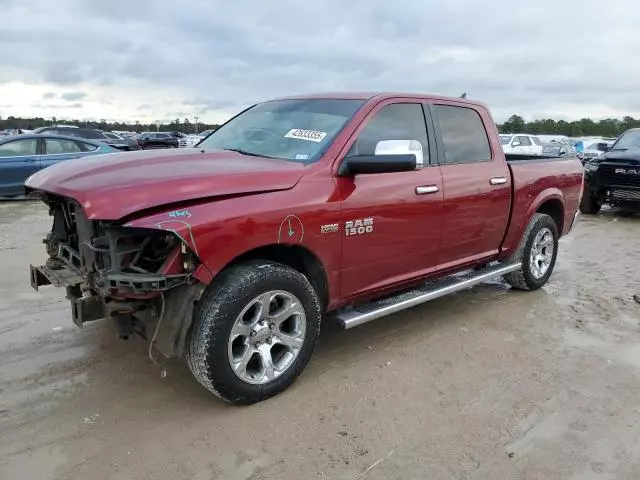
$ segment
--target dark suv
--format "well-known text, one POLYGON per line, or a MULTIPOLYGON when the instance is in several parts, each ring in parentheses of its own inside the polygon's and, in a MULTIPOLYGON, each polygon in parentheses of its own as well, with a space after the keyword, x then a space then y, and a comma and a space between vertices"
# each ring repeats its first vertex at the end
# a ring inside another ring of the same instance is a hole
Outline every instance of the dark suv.
POLYGON ((40 134, 45 133, 56 135, 69 136, 99 141, 117 149, 127 151, 139 149, 138 145, 134 140, 126 139, 114 134, 108 135, 101 131, 100 130, 80 128, 68 126, 54 126, 52 127, 42 127, 34 130, 34 133, 40 134))
POLYGON ((178 148, 179 144, 179 140, 169 132, 145 132, 137 139, 138 143, 142 149, 167 148, 178 148))
POLYGON ((607 203, 613 206, 640 212, 640 129, 630 129, 623 133, 611 147, 603 143, 596 147, 604 153, 585 163, 585 182, 584 191, 580 206, 580 212, 587 214, 597 214, 603 204, 607 203))

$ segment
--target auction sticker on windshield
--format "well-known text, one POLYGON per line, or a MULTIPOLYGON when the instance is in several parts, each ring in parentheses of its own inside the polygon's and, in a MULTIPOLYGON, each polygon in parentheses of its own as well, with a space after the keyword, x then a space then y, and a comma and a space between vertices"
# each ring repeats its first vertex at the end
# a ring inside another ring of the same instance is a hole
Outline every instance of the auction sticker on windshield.
POLYGON ((310 130, 296 129, 292 129, 284 136, 287 138, 292 138, 297 139, 306 140, 318 143, 322 141, 326 137, 327 133, 326 132, 310 130))

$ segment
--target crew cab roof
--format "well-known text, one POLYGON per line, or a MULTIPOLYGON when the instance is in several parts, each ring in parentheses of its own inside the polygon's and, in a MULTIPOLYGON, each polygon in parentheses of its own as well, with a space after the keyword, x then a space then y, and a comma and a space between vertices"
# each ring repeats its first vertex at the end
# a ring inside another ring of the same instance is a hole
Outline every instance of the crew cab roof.
POLYGON ((308 94, 289 96, 273 99, 267 101, 278 100, 290 100, 313 99, 333 99, 356 100, 377 100, 379 101, 398 97, 436 100, 455 101, 455 102, 486 107, 482 102, 478 102, 467 98, 455 97, 450 97, 421 93, 393 92, 333 92, 331 93, 322 93, 308 94))

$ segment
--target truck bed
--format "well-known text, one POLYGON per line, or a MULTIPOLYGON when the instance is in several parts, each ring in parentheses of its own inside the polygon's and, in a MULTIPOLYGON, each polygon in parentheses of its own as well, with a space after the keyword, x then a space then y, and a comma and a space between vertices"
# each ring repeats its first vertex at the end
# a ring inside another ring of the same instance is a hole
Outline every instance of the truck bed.
POLYGON ((502 247, 502 252, 510 252, 516 247, 531 216, 541 206, 543 196, 547 199, 551 198, 559 208, 557 212, 563 212, 561 220, 561 227, 558 232, 560 236, 567 234, 573 225, 574 215, 578 208, 583 186, 583 167, 578 157, 557 157, 509 155, 507 161, 511 175, 513 200, 509 224, 502 247))

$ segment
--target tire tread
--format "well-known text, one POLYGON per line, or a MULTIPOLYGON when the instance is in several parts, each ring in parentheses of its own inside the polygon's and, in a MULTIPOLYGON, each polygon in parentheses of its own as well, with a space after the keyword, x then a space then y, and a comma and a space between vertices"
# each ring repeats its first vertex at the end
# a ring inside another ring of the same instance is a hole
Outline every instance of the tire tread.
POLYGON ((514 288, 527 291, 536 289, 545 284, 555 265, 555 256, 557 256, 557 241, 555 243, 554 258, 544 281, 539 285, 535 284, 529 279, 527 274, 529 266, 525 257, 525 252, 530 248, 530 244, 533 240, 535 232, 544 226, 550 227, 556 239, 557 239, 557 227, 554 220, 548 214, 536 213, 532 218, 524 233, 517 249, 509 258, 505 263, 513 262, 517 262, 521 263, 521 268, 515 271, 504 275, 504 280, 514 288))
POLYGON ((236 404, 252 404, 270 397, 279 393, 293 383, 305 367, 317 341, 320 327, 321 307, 316 293, 307 278, 299 272, 279 263, 268 261, 253 260, 233 266, 221 272, 205 290, 194 310, 192 326, 188 337, 185 357, 188 365, 195 378, 204 388, 225 401, 236 404), (213 360, 212 343, 222 338, 226 349, 227 338, 224 332, 228 321, 228 308, 240 303, 244 291, 256 283, 266 281, 274 277, 295 282, 305 291, 306 299, 299 298, 307 307, 311 306, 311 311, 306 311, 307 325, 305 340, 311 338, 311 348, 301 351, 293 366, 279 378, 287 377, 291 382, 284 381, 284 386, 274 389, 271 385, 257 386, 253 394, 238 392, 233 380, 225 377, 213 360))

